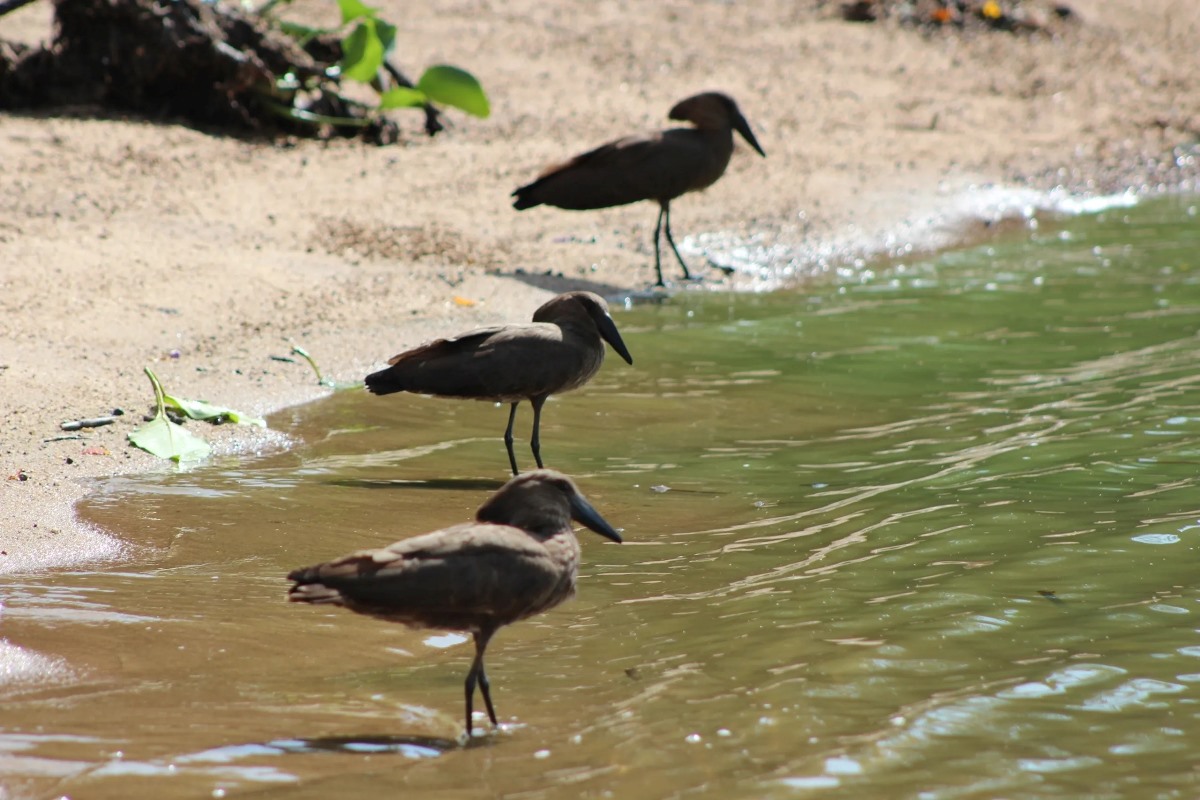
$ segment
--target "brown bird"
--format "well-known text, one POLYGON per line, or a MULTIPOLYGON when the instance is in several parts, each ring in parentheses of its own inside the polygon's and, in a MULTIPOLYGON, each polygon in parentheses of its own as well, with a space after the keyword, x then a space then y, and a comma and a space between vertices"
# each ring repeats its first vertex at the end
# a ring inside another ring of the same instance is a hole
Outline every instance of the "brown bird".
POLYGON ((543 171, 534 182, 514 190, 514 208, 521 210, 544 204, 574 211, 604 208, 653 199, 661 205, 654 234, 655 266, 658 286, 664 286, 660 260, 660 231, 665 230, 666 238, 688 280, 692 277, 674 242, 670 226, 670 201, 683 194, 707 188, 722 176, 730 160, 733 148, 732 131, 736 130, 761 156, 766 157, 735 101, 723 93, 707 92, 683 99, 670 110, 669 119, 692 122, 695 128, 674 128, 647 135, 626 137, 606 144, 543 171))
POLYGON ((529 400, 535 411, 530 445, 538 467, 544 467, 540 453, 540 417, 543 404, 549 396, 582 386, 598 371, 604 359, 603 339, 629 364, 633 363, 602 298, 591 292, 575 291, 556 296, 536 310, 531 324, 511 324, 478 329, 450 339, 439 339, 392 357, 388 368, 366 376, 366 388, 377 396, 404 391, 422 394, 509 403, 511 407, 504 438, 513 475, 519 474, 513 447, 512 429, 517 408, 521 400, 529 400))
POLYGON ((415 627, 471 632, 476 650, 465 684, 467 735, 471 735, 474 691, 478 684, 492 725, 498 725, 484 665, 485 649, 498 628, 545 611, 574 596, 580 548, 571 526, 571 519, 620 544, 622 538, 591 506, 568 477, 556 471, 540 470, 514 477, 479 509, 474 521, 403 540, 381 549, 363 550, 323 564, 291 571, 288 601, 341 606, 355 612, 415 627))

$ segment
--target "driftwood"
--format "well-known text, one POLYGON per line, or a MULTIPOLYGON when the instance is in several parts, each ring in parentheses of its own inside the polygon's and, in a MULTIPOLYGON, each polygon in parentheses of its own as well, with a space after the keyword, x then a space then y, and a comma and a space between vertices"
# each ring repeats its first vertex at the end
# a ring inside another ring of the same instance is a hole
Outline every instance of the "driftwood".
MULTIPOLYGON (((399 138, 396 125, 368 106, 342 96, 338 81, 326 71, 341 58, 340 41, 332 36, 315 38, 305 47, 259 18, 229 6, 216 6, 201 0, 55 0, 55 35, 45 49, 0 41, 0 110, 95 107, 159 118, 180 119, 199 127, 318 136, 357 135, 385 145, 399 138), (299 84, 317 88, 301 92, 279 88, 279 78, 291 74, 299 84), (350 120, 352 125, 327 125, 325 118, 350 120)), ((431 135, 441 129, 436 110, 426 107, 426 131, 431 135)), ((413 85, 389 63, 388 71, 397 84, 413 85)), ((6 12, 30 0, 5 0, 6 12)))

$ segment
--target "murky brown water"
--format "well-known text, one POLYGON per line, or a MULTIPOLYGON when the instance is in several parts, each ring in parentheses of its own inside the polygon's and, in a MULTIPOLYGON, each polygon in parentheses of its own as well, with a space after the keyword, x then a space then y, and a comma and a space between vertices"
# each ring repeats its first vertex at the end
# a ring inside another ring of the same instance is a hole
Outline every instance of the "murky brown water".
MULTIPOLYGON (((269 420, 304 443, 290 452, 259 459, 224 459, 187 473, 109 480, 81 514, 138 545, 137 557, 122 566, 29 578, 3 587, 3 637, 45 664, 46 681, 0 685, 0 797, 623 797, 1194 797, 1200 789, 1193 751, 1200 736, 1200 592, 1196 588, 1200 449, 1200 229, 1186 203, 1166 201, 1067 223, 1064 230, 870 273, 803 295, 692 297, 618 316, 635 368, 611 358, 592 385, 548 404, 542 432, 546 462, 569 472, 628 542, 617 547, 586 531, 579 597, 545 616, 502 630, 489 650, 489 673, 504 731, 459 748, 461 691, 472 648, 462 639, 284 603, 288 569, 465 519, 506 476, 502 408, 350 391, 269 420)), ((518 417, 518 457, 527 465, 528 409, 518 417)))

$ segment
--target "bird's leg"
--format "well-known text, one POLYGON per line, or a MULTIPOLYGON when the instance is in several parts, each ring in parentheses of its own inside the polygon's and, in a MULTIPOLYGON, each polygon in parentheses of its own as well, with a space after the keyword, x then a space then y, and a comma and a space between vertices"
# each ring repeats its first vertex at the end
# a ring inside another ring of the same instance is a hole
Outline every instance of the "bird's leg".
MULTIPOLYGON (((683 271, 684 280, 692 280, 692 276, 689 271, 687 266, 679 252, 673 239, 670 227, 670 219, 669 202, 662 205, 662 214, 665 218, 665 223, 664 227, 666 238, 680 265, 683 271)), ((661 284, 661 272, 660 270, 659 277, 661 284)))
POLYGON ((466 731, 469 738, 473 732, 473 697, 477 680, 477 674, 474 663, 468 673, 465 684, 466 712, 466 731))
POLYGON ((507 426, 504 436, 504 440, 510 462, 513 476, 518 475, 518 469, 513 446, 513 437, 512 433, 515 417, 517 410, 518 402, 511 403, 511 408, 507 426))
POLYGON ((487 712, 492 724, 497 727, 499 725, 492 701, 490 695, 490 683, 487 677, 485 668, 481 661, 479 676, 479 686, 484 699, 487 712))
POLYGON ((547 398, 543 396, 532 398, 530 401, 533 407, 534 415, 532 433, 530 444, 536 462, 539 469, 544 467, 540 454, 540 418, 542 408, 547 398))
POLYGON ((466 725, 468 737, 473 731, 473 697, 476 686, 478 684, 484 699, 488 715, 493 725, 499 725, 490 695, 490 685, 484 669, 484 654, 494 630, 490 629, 485 629, 473 633, 476 650, 474 659, 465 681, 466 713, 466 725))
POLYGON ((660 204, 660 211, 656 223, 654 238, 655 266, 657 279, 655 286, 665 287, 661 269, 660 256, 660 237, 663 219, 667 204, 660 204))

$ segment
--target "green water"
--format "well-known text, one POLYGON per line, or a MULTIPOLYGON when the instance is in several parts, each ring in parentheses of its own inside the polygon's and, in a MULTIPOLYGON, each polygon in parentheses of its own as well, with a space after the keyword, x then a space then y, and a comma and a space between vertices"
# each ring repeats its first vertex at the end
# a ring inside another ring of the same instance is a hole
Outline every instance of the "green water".
MULTIPOLYGON (((80 513, 136 544, 134 560, 116 567, 41 576, 3 587, 3 634, 10 643, 65 661, 69 678, 0 689, 0 783, 18 797, 740 797, 1193 797, 1200 793, 1200 593, 1195 582, 1200 524, 1200 232, 1194 199, 1164 200, 1068 221, 1050 230, 773 296, 689 295, 616 315, 636 366, 611 358, 591 385, 547 404, 541 438, 547 464, 567 471, 627 542, 617 547, 584 530, 579 597, 544 616, 500 631, 488 653, 494 699, 505 730, 460 749, 461 685, 472 651, 461 639, 283 602, 288 569, 464 520, 506 476, 502 408, 405 396, 377 399, 352 390, 269 420, 302 442, 289 452, 253 459, 224 459, 188 473, 109 480, 80 513)), ((528 408, 518 418, 518 459, 528 467, 528 408)))

